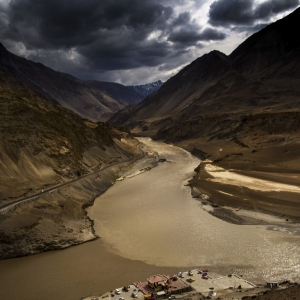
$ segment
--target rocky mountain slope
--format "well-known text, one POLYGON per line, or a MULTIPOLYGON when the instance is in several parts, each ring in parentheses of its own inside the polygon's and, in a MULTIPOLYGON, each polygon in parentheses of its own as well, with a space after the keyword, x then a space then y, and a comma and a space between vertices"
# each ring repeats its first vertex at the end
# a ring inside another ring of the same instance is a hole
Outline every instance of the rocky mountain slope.
POLYGON ((300 13, 300 8, 287 17, 267 27, 249 38, 243 43, 229 56, 217 51, 206 54, 193 62, 167 81, 159 90, 148 97, 129 112, 120 112, 111 119, 110 123, 126 125, 132 129, 141 130, 145 126, 158 130, 166 130, 179 123, 199 119, 199 117, 219 115, 227 113, 231 115, 236 114, 237 116, 275 111, 292 111, 299 108, 298 95, 300 90, 299 77, 300 43, 291 33, 290 28, 297 26, 300 13))
MULTIPOLYGON (((287 129, 297 125, 297 114, 300 108, 299 100, 300 86, 300 43, 292 34, 289 28, 296 28, 299 24, 300 9, 296 9, 291 15, 268 26, 245 41, 229 56, 217 51, 213 51, 200 57, 171 78, 158 90, 132 109, 119 112, 109 121, 114 124, 125 125, 136 131, 144 131, 151 130, 157 132, 157 138, 164 138, 171 141, 206 135, 209 139, 228 138, 235 139, 237 134, 248 127, 254 135, 253 126, 267 135, 271 130, 274 134, 277 130, 283 131, 282 122, 286 125, 287 129), (260 125, 268 117, 270 125, 264 128, 260 125), (274 124, 274 120, 278 120, 278 125, 274 124), (285 123, 284 118, 290 120, 285 123)), ((242 135, 246 138, 245 131, 242 135)))
POLYGON ((159 89, 163 84, 164 83, 160 80, 147 84, 138 85, 132 86, 128 86, 143 96, 143 99, 147 97, 147 96, 151 94, 155 91, 159 89))
POLYGON ((83 117, 87 118, 93 121, 105 121, 111 116, 119 110, 129 104, 135 104, 141 101, 143 97, 132 89, 116 83, 80 80, 70 75, 55 71, 39 63, 35 63, 24 58, 19 57, 7 51, 0 42, 0 70, 10 74, 26 85, 41 97, 53 103, 59 104, 83 117))
POLYGON ((42 99, 24 85, 10 75, 1 72, 0 83, 1 125, 1 152, 1 183, 0 200, 4 200, 9 197, 18 197, 31 190, 38 189, 48 184, 70 179, 90 172, 108 162, 124 155, 119 148, 122 143, 116 143, 115 140, 127 139, 131 140, 129 132, 121 131, 105 123, 95 123, 85 120, 61 107, 42 99))
MULTIPOLYGON (((20 197, 33 195, 51 186, 67 182, 79 178, 83 175, 92 173, 112 163, 126 161, 139 153, 137 146, 138 142, 132 138, 129 132, 104 123, 94 123, 75 114, 58 105, 53 104, 43 99, 18 80, 5 72, 0 70, 0 205, 7 204, 20 197)), ((92 226, 92 221, 87 218, 84 208, 92 204, 95 197, 103 192, 113 184, 118 167, 115 167, 95 176, 85 178, 52 193, 44 193, 32 202, 24 204, 4 214, 0 214, 0 259, 66 247, 96 238, 92 226)))
MULTIPOLYGON (((267 178, 274 181, 295 184, 294 178, 299 179, 300 158, 297 150, 300 144, 300 42, 290 28, 298 28, 300 24, 300 7, 294 12, 251 36, 228 56, 218 51, 213 51, 200 57, 164 83, 162 87, 137 105, 120 111, 110 119, 110 123, 126 126, 136 134, 149 136, 182 146, 203 159, 208 158, 220 166, 245 172, 253 176, 267 178), (273 174, 281 172, 287 176, 277 176, 273 174)), ((210 177, 199 169, 193 184, 203 190, 213 198, 224 204, 245 205, 250 209, 259 207, 263 210, 292 215, 299 204, 293 195, 276 195, 278 206, 274 207, 274 196, 248 191, 243 188, 216 193, 224 187, 208 181, 210 177), (201 183, 200 176, 206 179, 201 183), (247 202, 240 200, 247 198, 247 202), (261 199, 265 199, 263 204, 261 199)))

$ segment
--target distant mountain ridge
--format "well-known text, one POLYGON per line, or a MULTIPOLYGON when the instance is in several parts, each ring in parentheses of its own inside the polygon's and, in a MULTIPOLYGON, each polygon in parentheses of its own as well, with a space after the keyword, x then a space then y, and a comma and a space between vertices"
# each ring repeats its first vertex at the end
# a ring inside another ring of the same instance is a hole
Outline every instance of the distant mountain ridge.
POLYGON ((300 27, 300 7, 293 13, 255 33, 234 50, 229 56, 217 51, 213 51, 198 58, 164 83, 162 87, 135 106, 124 108, 108 121, 121 126, 127 126, 136 136, 146 136, 182 147, 203 161, 195 170, 196 174, 189 182, 193 192, 200 191, 196 196, 203 203, 211 203, 214 208, 211 214, 231 223, 240 224, 232 212, 241 208, 258 212, 267 212, 281 216, 287 221, 294 217, 299 223, 299 192, 288 193, 276 188, 280 183, 299 186, 300 150, 300 42, 293 29, 300 27), (236 179, 236 175, 246 176, 250 182, 262 179, 272 182, 274 189, 268 192, 249 185, 245 182, 236 179), (236 208, 225 215, 227 206, 236 208))
MULTIPOLYGON (((173 142, 199 136, 215 139, 223 137, 235 139, 236 135, 242 133, 235 129, 246 116, 263 114, 264 116, 273 117, 275 112, 293 113, 300 109, 300 41, 291 33, 291 28, 297 28, 300 24, 300 7, 290 15, 268 26, 251 36, 228 56, 218 51, 213 51, 198 58, 164 83, 160 89, 132 108, 120 111, 108 121, 117 125, 127 126, 132 130, 141 134, 149 134, 158 138, 173 142), (228 120, 228 126, 221 125, 222 121, 228 120)), ((244 129, 246 124, 242 123, 244 129)))
POLYGON ((144 97, 132 89, 120 84, 116 83, 95 81, 81 80, 70 75, 52 70, 40 63, 36 63, 17 56, 6 50, 4 46, 0 43, 0 70, 4 71, 21 81, 41 97, 53 103, 58 104, 76 113, 82 117, 87 118, 93 121, 105 121, 119 110, 130 104, 135 104, 140 102, 144 97))
POLYGON ((18 80, 5 72, 0 71, 0 149, 0 170, 2 175, 0 193, 0 204, 3 198, 21 196, 24 191, 28 193, 28 186, 35 188, 66 178, 72 178, 88 173, 113 158, 120 158, 122 143, 117 142, 122 138, 132 140, 129 130, 118 129, 106 123, 93 123, 64 108, 43 99, 18 80), (12 183, 16 185, 14 189, 5 188, 12 183), (46 168, 49 172, 43 177, 46 168))
POLYGON ((149 95, 153 93, 155 91, 159 89, 163 84, 164 83, 160 80, 147 84, 138 85, 134 85, 128 86, 134 90, 145 98, 149 95))

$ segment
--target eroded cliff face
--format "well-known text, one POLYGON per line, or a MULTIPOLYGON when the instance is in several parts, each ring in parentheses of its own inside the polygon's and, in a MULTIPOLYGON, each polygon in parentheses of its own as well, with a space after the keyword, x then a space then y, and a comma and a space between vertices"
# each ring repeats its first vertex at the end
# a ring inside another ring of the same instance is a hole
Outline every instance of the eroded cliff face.
POLYGON ((0 258, 5 258, 30 254, 53 249, 57 249, 90 240, 95 238, 92 227, 92 221, 86 217, 85 207, 92 204, 95 197, 103 192, 113 184, 118 167, 112 167, 102 173, 80 179, 83 175, 88 175, 114 163, 127 161, 139 154, 138 141, 132 138, 130 132, 124 129, 119 129, 104 123, 95 123, 82 119, 77 115, 61 107, 42 99, 20 82, 5 72, 0 72, 0 83, 0 205, 8 204, 20 197, 34 195, 52 186, 78 179, 75 183, 58 189, 52 193, 47 193, 40 196, 32 202, 21 205, 0 215, 0 258))

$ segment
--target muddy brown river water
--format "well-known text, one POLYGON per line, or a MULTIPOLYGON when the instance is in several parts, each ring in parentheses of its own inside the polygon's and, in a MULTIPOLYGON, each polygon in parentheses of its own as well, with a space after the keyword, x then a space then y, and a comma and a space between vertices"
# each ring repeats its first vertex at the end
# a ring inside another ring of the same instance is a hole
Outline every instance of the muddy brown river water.
POLYGON ((187 182, 193 175, 194 168, 199 164, 199 160, 180 148, 142 138, 147 149, 158 152, 160 157, 166 158, 167 162, 159 163, 158 167, 134 177, 117 182, 114 186, 96 200, 94 206, 88 209, 89 216, 95 220, 95 229, 101 239, 64 250, 39 254, 34 256, 0 261, 0 299, 76 299, 93 294, 100 294, 133 281, 144 279, 148 276, 157 273, 171 274, 180 270, 186 270, 192 267, 208 267, 216 271, 231 273, 236 272, 254 281, 261 279, 285 279, 300 280, 300 237, 267 230, 265 226, 250 226, 230 224, 214 217, 202 209, 199 201, 192 199, 187 182))

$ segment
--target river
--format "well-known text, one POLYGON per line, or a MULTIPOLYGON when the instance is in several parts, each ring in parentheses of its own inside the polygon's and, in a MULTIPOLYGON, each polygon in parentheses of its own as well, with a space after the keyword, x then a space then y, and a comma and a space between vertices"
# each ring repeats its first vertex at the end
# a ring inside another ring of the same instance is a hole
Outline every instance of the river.
POLYGON ((180 148, 143 138, 147 150, 158 152, 160 157, 168 159, 151 170, 134 177, 118 182, 104 194, 97 199, 94 205, 88 209, 89 216, 95 220, 95 230, 102 239, 63 250, 44 253, 28 257, 0 261, 0 299, 76 299, 93 294, 103 293, 117 287, 130 283, 135 280, 141 280, 152 274, 159 273, 171 274, 179 270, 186 270, 192 267, 208 267, 221 272, 237 272, 250 279, 261 278, 270 279, 289 278, 295 280, 300 280, 300 237, 291 236, 278 232, 268 231, 265 226, 243 226, 230 224, 214 217, 201 208, 200 202, 191 197, 190 189, 186 184, 193 175, 194 168, 199 164, 199 160, 180 148))

